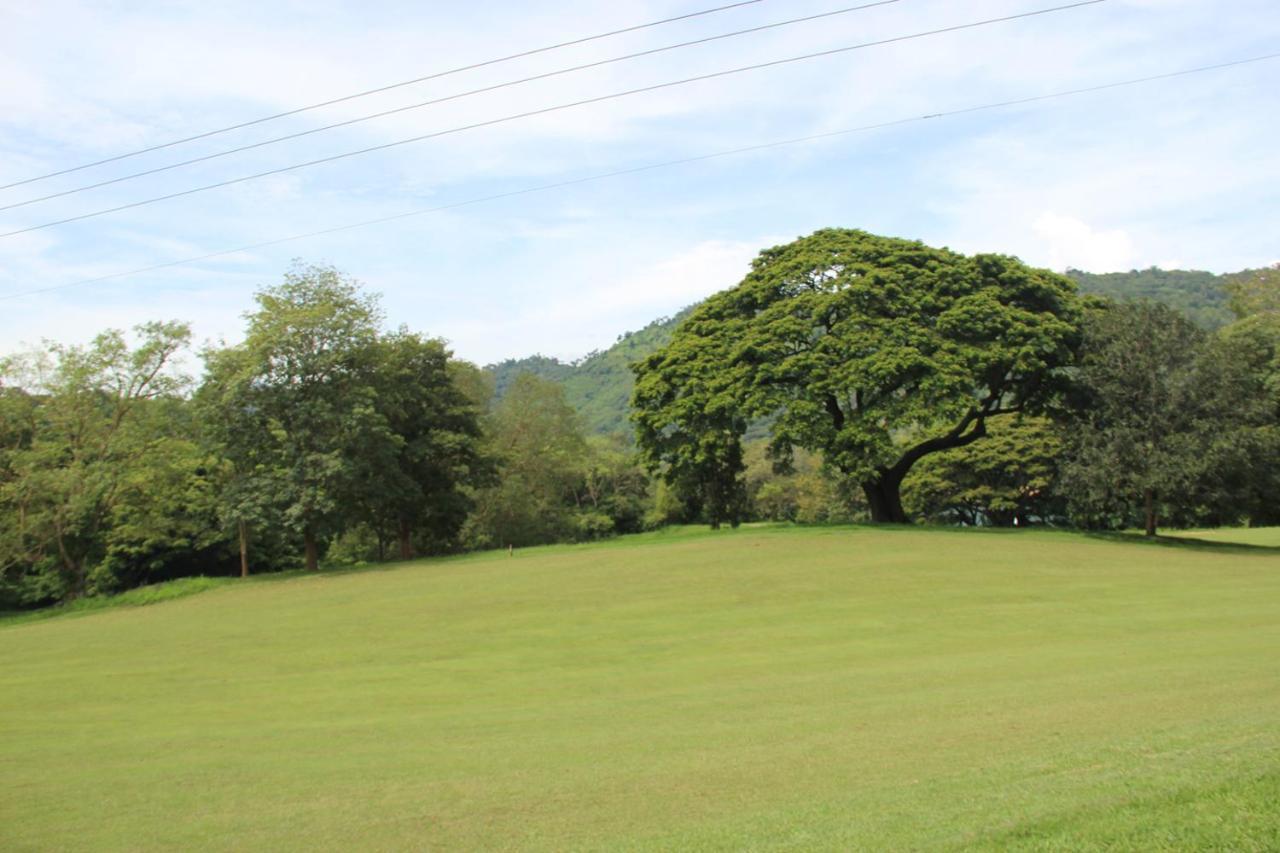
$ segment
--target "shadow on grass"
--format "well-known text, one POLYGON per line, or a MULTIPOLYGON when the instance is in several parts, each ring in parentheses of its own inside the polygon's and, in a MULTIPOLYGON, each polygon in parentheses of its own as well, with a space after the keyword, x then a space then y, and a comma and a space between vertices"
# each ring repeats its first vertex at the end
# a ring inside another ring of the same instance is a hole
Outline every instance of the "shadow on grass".
POLYGON ((1198 539, 1193 536, 1180 536, 1160 535, 1149 537, 1139 533, 1108 531, 1082 531, 1081 534, 1087 538, 1117 543, 1212 553, 1226 553, 1280 556, 1280 546, 1270 546, 1245 543, 1198 539))

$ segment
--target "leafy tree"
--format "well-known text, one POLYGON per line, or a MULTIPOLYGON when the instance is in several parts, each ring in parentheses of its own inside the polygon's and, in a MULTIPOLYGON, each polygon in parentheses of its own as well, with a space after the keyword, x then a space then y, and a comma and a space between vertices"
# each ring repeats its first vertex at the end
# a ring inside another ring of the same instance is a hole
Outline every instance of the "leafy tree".
POLYGON ((823 466, 820 457, 798 448, 785 466, 769 458, 767 442, 754 440, 746 445, 746 484, 751 510, 751 517, 758 520, 795 522, 804 524, 852 522, 864 507, 854 507, 855 503, 823 466))
POLYGON ((1233 441, 1228 445, 1234 452, 1220 462, 1222 501, 1230 503, 1255 526, 1280 524, 1280 501, 1275 500, 1280 491, 1280 275, 1271 274, 1253 279, 1235 293, 1235 308, 1243 317, 1221 331, 1219 345, 1225 365, 1220 382, 1240 387, 1233 441))
POLYGON ((218 517, 218 459, 196 440, 195 409, 186 399, 162 399, 148 402, 137 410, 135 430, 146 437, 147 452, 121 471, 118 492, 104 536, 104 556, 90 573, 90 586, 99 592, 113 591, 175 578, 216 572, 213 567, 226 562, 230 544, 218 517))
POLYGON ((44 349, 0 361, 4 421, 0 434, 4 439, 0 501, 4 533, 0 538, 0 572, 23 575, 18 585, 40 588, 35 598, 77 597, 88 592, 89 570, 105 556, 107 535, 126 493, 128 480, 166 438, 140 415, 149 402, 177 396, 189 381, 170 367, 174 356, 189 343, 190 330, 181 323, 151 323, 136 327, 137 344, 131 348, 120 331, 106 331, 85 347, 46 344, 44 349))
POLYGON ((1207 379, 1212 362, 1206 358, 1207 336, 1182 314, 1165 306, 1150 302, 1116 303, 1092 314, 1087 323, 1079 376, 1080 390, 1071 427, 1070 463, 1064 469, 1064 486, 1077 512, 1094 524, 1110 515, 1123 521, 1134 516, 1141 517, 1147 535, 1155 536, 1160 517, 1191 504, 1210 470, 1206 463, 1213 440, 1228 416, 1214 396, 1216 385, 1207 379))
POLYGON ((377 411, 372 365, 380 315, 375 299, 362 293, 358 284, 332 267, 296 264, 282 282, 257 293, 258 310, 249 315, 245 340, 239 347, 207 353, 208 396, 223 419, 216 429, 220 444, 231 456, 235 473, 228 496, 231 512, 241 523, 256 516, 255 506, 282 506, 284 523, 302 537, 306 569, 317 570, 321 542, 340 530, 345 521, 344 502, 357 488, 359 450, 386 448, 386 424, 377 411))
POLYGON ((686 508, 687 516, 704 518, 714 529, 727 522, 736 527, 745 517, 748 505, 742 439, 750 420, 727 365, 732 356, 732 339, 726 336, 724 320, 706 308, 713 302, 704 303, 678 328, 671 342, 635 365, 636 379, 632 402, 638 447, 651 472, 662 476, 686 508))
POLYGON ((1269 267, 1256 270, 1248 270, 1231 276, 1227 288, 1230 308, 1239 320, 1252 316, 1280 314, 1280 263, 1269 267))
POLYGON ((250 572, 251 537, 261 546, 264 537, 278 537, 288 500, 287 475, 280 452, 280 427, 272 418, 270 408, 255 403, 257 374, 253 353, 245 346, 205 349, 205 379, 195 396, 200 438, 218 462, 213 471, 217 483, 220 526, 235 529, 238 545, 240 577, 247 577, 250 572))
POLYGON ((650 504, 650 483, 645 471, 637 462, 634 451, 621 435, 593 436, 587 439, 587 464, 577 503, 582 514, 608 519, 608 525, 593 527, 579 523, 580 538, 593 538, 592 531, 597 535, 635 533, 644 529, 644 518, 650 504))
POLYGON ((930 454, 967 445, 986 436, 988 419, 1039 409, 1060 389, 1078 343, 1081 308, 1070 280, 998 255, 965 256, 915 242, 832 228, 761 253, 744 282, 700 305, 664 349, 637 365, 636 416, 640 446, 651 461, 678 473, 711 456, 724 474, 733 469, 732 456, 690 452, 700 438, 713 434, 716 449, 730 445, 750 418, 772 417, 772 452, 783 461, 799 447, 821 454, 826 464, 862 488, 874 521, 905 522, 899 489, 911 466, 930 454))
POLYGON ((499 462, 499 479, 495 485, 478 491, 474 516, 468 521, 470 543, 474 548, 530 545, 575 538, 574 514, 580 502, 587 465, 587 446, 574 410, 566 403, 562 386, 528 373, 515 377, 486 423, 488 450, 499 462))
POLYGON ((904 483, 904 502, 915 516, 937 522, 1009 526, 1065 516, 1065 508, 1055 490, 1063 442, 1058 429, 1046 418, 1024 417, 992 426, 987 440, 927 457, 917 465, 904 483))
POLYGON ((470 362, 452 358, 447 364, 453 384, 464 393, 475 410, 482 415, 488 413, 495 396, 495 378, 487 371, 470 362))
POLYGON ((403 330, 376 342, 373 368, 376 386, 376 409, 382 421, 356 456, 358 492, 357 503, 364 507, 364 520, 379 534, 390 527, 397 537, 401 559, 415 556, 415 538, 437 553, 452 546, 472 505, 466 489, 490 482, 494 467, 481 453, 479 416, 470 396, 455 383, 455 371, 450 369, 450 355, 441 341, 426 339, 403 330))

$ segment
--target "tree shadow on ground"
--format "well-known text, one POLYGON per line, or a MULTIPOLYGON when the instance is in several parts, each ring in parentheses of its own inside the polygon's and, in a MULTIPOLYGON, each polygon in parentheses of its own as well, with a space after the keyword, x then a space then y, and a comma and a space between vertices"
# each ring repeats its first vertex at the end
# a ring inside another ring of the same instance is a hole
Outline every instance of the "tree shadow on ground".
POLYGON ((1119 543, 1214 553, 1222 553, 1280 556, 1280 546, 1271 546, 1246 543, 1198 539, 1191 535, 1158 535, 1154 537, 1148 537, 1139 533, 1108 531, 1086 531, 1082 534, 1087 538, 1119 543))

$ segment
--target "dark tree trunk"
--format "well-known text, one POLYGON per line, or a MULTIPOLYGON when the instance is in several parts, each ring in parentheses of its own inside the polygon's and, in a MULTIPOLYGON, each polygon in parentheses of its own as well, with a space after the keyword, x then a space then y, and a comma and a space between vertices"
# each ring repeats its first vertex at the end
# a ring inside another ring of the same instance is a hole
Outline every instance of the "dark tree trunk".
MULTIPOLYGON (((878 523, 909 523, 901 502, 901 484, 915 463, 929 454, 966 446, 986 436, 986 418, 996 415, 1013 413, 1014 409, 997 409, 1000 394, 997 389, 983 402, 981 408, 971 409, 948 433, 924 441, 906 450, 893 466, 880 469, 876 477, 860 483, 869 504, 872 521, 878 523)), ((829 403, 840 416, 834 420, 837 430, 843 422, 843 415, 836 404, 829 403)))
POLYGON ((238 522, 240 565, 240 576, 243 578, 248 577, 249 573, 248 552, 248 533, 247 522, 241 518, 238 522))
POLYGON ((875 480, 862 482, 862 488, 868 502, 872 521, 876 523, 907 523, 907 518, 901 502, 900 489, 903 476, 893 471, 888 471, 875 480))
POLYGON ((79 598, 84 594, 86 583, 83 559, 74 559, 67 549, 64 538, 59 534, 57 538, 57 544, 64 572, 71 580, 71 587, 64 599, 71 600, 79 598))
POLYGON ((400 558, 405 560, 412 559, 415 555, 412 537, 412 529, 410 523, 405 520, 401 520, 399 524, 399 554, 400 558))
POLYGON ((1157 518, 1155 504, 1155 494, 1153 489, 1145 489, 1144 494, 1145 524, 1145 535, 1149 537, 1153 537, 1157 535, 1157 518))
POLYGON ((305 570, 310 571, 318 571, 318 548, 314 533, 309 526, 304 533, 305 570))

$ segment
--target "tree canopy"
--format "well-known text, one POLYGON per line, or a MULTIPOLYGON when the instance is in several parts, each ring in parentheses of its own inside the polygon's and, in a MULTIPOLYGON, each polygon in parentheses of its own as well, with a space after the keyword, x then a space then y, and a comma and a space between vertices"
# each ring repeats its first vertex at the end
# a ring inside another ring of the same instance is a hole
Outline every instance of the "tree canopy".
POLYGON ((1078 344, 1082 308, 1070 280, 1001 255, 966 256, 920 243, 850 230, 828 229, 761 253, 742 283, 707 300, 678 328, 670 344, 638 363, 635 400, 638 443, 652 464, 678 479, 703 465, 702 481, 724 484, 737 475, 732 446, 750 418, 771 418, 772 454, 784 461, 798 446, 821 454, 826 464, 861 486, 875 521, 905 522, 900 483, 915 462, 931 453, 967 445, 985 436, 988 418, 1039 409, 1061 388, 1078 344))
POLYGON ((136 494, 137 477, 157 476, 151 486, 160 487, 159 469, 186 450, 167 434, 163 421, 152 416, 154 407, 179 394, 190 380, 172 369, 173 357, 189 343, 190 331, 184 323, 147 323, 135 329, 137 343, 131 347, 121 331, 106 331, 84 347, 46 344, 43 348, 0 361, 0 514, 0 573, 39 596, 76 597, 89 590, 91 569, 106 556, 130 496, 136 494))
POLYGON ((1110 304, 1089 314, 1077 382, 1077 392, 1071 408, 1068 461, 1064 468, 1064 484, 1077 516, 1087 524, 1109 524, 1140 517, 1148 535, 1155 536, 1161 518, 1194 512, 1196 503, 1206 503, 1216 473, 1225 469, 1218 459, 1239 454, 1238 418, 1250 407, 1244 378, 1232 362, 1230 353, 1183 315, 1163 305, 1142 301, 1110 304))

